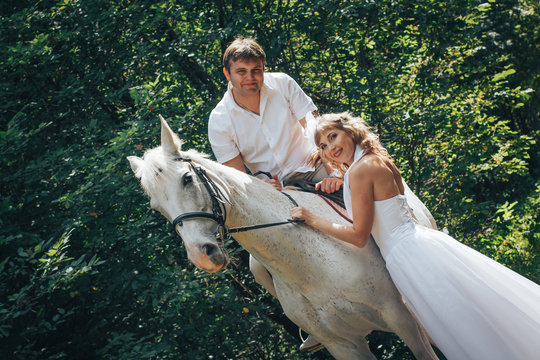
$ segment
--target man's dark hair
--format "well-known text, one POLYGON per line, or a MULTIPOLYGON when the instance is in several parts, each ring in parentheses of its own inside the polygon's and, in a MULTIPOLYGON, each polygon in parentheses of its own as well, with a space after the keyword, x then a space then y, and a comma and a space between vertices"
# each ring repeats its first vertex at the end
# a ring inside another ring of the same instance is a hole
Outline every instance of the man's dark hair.
POLYGON ((265 53, 261 47, 254 39, 247 37, 239 36, 231 43, 225 51, 223 58, 223 65, 228 72, 230 71, 231 62, 237 61, 239 59, 260 59, 263 65, 265 65, 266 56, 265 53))

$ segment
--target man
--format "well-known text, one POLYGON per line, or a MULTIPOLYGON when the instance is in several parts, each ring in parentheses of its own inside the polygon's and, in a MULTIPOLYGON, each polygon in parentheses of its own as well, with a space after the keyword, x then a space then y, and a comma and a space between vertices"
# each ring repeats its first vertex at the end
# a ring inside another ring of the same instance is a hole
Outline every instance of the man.
MULTIPOLYGON (((319 186, 322 191, 331 193, 339 189, 343 183, 342 179, 329 177, 330 170, 320 161, 310 128, 314 128, 315 118, 318 114, 316 106, 291 77, 283 73, 265 73, 265 53, 258 43, 250 38, 238 37, 226 50, 223 57, 224 74, 228 81, 228 90, 210 115, 208 129, 209 140, 216 158, 219 162, 242 171, 247 167, 253 174, 262 171, 272 174, 273 178, 268 181, 278 189, 298 179, 302 179, 314 182, 322 182, 319 186)), ((267 289, 272 295, 276 296, 272 279, 266 269, 250 256, 250 268, 257 282, 267 289)), ((308 338, 300 350, 310 350, 312 339, 308 338)))
MULTIPOLYGON (((265 55, 258 43, 249 38, 237 38, 226 50, 223 59, 224 73, 229 83, 228 89, 223 98, 210 115, 208 132, 213 151, 218 161, 242 171, 247 167, 252 173, 263 171, 271 173, 274 177, 270 182, 279 188, 282 183, 286 185, 299 177, 315 182, 328 178, 330 170, 318 161, 318 154, 309 128, 314 126, 314 116, 318 116, 317 109, 311 100, 291 77, 283 73, 264 73, 265 55)), ((324 182, 322 191, 332 192, 342 184, 342 179, 332 178, 324 182)))

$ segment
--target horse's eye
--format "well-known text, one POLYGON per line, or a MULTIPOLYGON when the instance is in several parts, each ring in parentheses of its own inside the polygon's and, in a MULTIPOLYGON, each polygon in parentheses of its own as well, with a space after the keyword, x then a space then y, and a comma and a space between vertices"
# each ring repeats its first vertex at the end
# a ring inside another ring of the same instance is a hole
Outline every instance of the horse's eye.
POLYGON ((182 181, 184 186, 185 186, 190 183, 192 182, 192 177, 191 175, 185 174, 183 177, 182 181))

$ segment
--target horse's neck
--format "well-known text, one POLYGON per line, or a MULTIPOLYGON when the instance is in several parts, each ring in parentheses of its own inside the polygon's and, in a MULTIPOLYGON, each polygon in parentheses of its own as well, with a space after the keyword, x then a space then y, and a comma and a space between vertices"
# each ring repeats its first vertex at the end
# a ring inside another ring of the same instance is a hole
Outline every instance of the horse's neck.
MULTIPOLYGON (((316 269, 314 263, 304 258, 306 253, 305 248, 309 246, 311 252, 320 255, 328 253, 334 245, 323 235, 309 228, 299 225, 290 225, 285 225, 243 232, 235 233, 234 238, 275 276, 286 278, 294 283, 303 281, 294 277, 316 269)), ((238 171, 222 165, 216 164, 211 170, 220 183, 230 203, 228 210, 226 225, 230 228, 279 222, 283 222, 290 218, 290 213, 293 203, 284 195, 268 184, 238 171)), ((320 210, 324 209, 323 201, 304 193, 298 192, 292 194, 293 198, 303 205, 309 207, 311 203, 320 210)))
MULTIPOLYGON (((286 199, 285 197, 268 184, 252 176, 221 164, 206 159, 200 160, 202 166, 206 168, 214 174, 213 179, 220 187, 225 194, 230 204, 230 214, 237 214, 238 220, 232 216, 231 223, 249 219, 242 219, 246 217, 258 216, 249 211, 242 211, 262 201, 272 201, 272 199, 286 199)), ((272 210, 271 205, 269 210, 272 210)))
POLYGON ((258 179, 244 173, 231 169, 225 169, 221 168, 222 179, 226 185, 224 190, 230 203, 227 225, 233 227, 263 223, 283 221, 290 218, 290 209, 292 204, 288 198, 268 184, 258 179))
MULTIPOLYGON (((223 183, 223 189, 229 201, 227 220, 226 224, 229 228, 278 222, 283 222, 290 218, 290 211, 293 204, 287 197, 268 184, 242 172, 218 164, 213 170, 223 183)), ((279 226, 275 227, 234 234, 235 239, 249 252, 263 262, 270 262, 276 257, 269 249, 273 248, 281 240, 267 236, 279 232, 279 238, 284 237, 286 230, 279 226)))
MULTIPOLYGON (((296 282, 290 277, 303 274, 302 267, 307 265, 301 260, 304 252, 297 243, 298 232, 292 231, 294 226, 302 225, 285 224, 272 227, 235 234, 234 238, 253 256, 260 262, 275 276, 286 278, 290 281, 296 282)), ((287 221, 290 217, 290 209, 294 206, 290 199, 269 185, 257 180, 244 183, 244 194, 239 194, 234 198, 229 217, 230 227, 275 223, 287 221)), ((314 230, 302 227, 303 234, 308 236, 314 230)), ((293 193, 293 198, 305 197, 305 194, 293 193)), ((313 241, 315 236, 313 233, 313 241)))

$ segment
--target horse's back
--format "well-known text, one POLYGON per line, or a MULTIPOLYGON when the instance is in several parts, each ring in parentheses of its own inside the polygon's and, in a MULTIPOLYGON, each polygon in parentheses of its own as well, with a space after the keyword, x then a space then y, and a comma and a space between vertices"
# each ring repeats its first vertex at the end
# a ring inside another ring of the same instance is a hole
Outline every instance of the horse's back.
MULTIPOLYGON (((334 238, 312 229, 304 228, 304 236, 309 238, 308 244, 314 263, 306 266, 319 268, 317 272, 320 276, 317 286, 319 291, 323 286, 348 298, 358 298, 358 293, 363 293, 362 300, 370 297, 374 301, 379 301, 377 292, 381 290, 385 291, 392 291, 393 286, 379 250, 374 241, 370 240, 366 246, 361 248, 334 238)), ((351 225, 318 195, 296 191, 290 193, 300 205, 305 207, 315 214, 332 222, 347 225, 351 225)))

